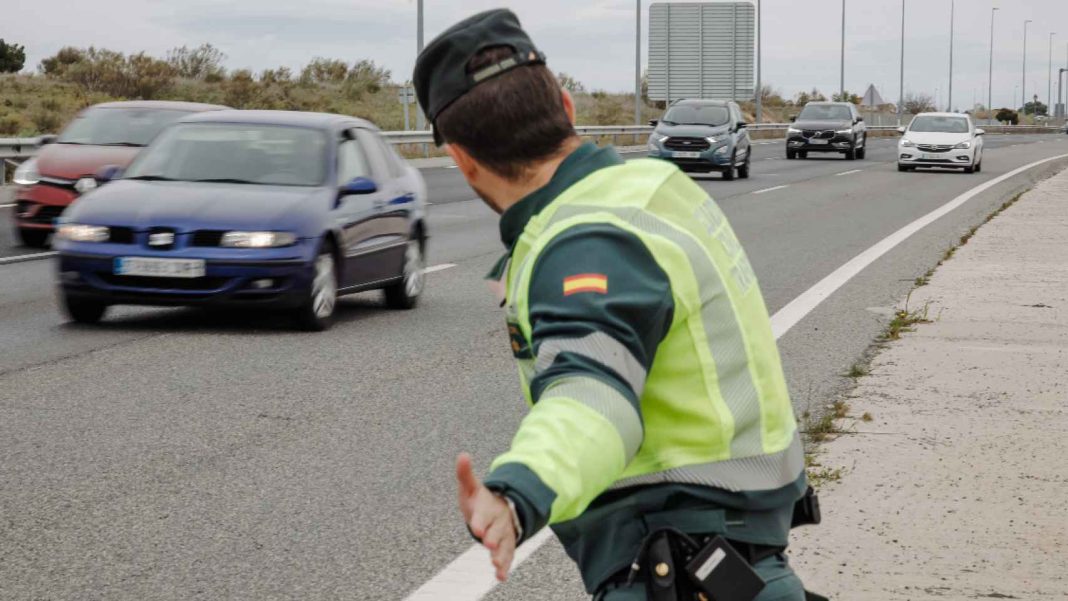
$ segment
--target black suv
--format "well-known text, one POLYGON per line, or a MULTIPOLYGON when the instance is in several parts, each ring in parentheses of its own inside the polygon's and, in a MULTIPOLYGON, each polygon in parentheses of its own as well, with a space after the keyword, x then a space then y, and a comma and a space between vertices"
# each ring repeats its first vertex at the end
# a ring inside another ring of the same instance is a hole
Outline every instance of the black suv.
POLYGON ((806 158, 809 152, 833 152, 843 154, 848 160, 865 159, 866 143, 866 127, 854 104, 846 102, 812 102, 807 104, 791 126, 787 129, 786 152, 787 159, 806 158))
POLYGON ((661 120, 651 122, 655 129, 648 142, 648 156, 664 159, 674 163, 685 171, 720 172, 725 180, 734 180, 736 171, 739 178, 749 178, 750 164, 750 139, 739 105, 730 101, 692 99, 677 101, 670 106, 661 120))

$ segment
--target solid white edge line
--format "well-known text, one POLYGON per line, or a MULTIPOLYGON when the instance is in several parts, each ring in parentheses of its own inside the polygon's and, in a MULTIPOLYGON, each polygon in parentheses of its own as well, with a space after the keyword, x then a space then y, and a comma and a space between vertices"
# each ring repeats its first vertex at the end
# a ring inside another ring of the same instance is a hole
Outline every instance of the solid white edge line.
POLYGON ((847 262, 782 308, 772 318, 772 328, 777 340, 782 336, 832 294, 867 267, 926 226, 959 207, 983 192, 1017 175, 1040 165, 1056 160, 1068 158, 1068 153, 1037 161, 1011 171, 967 191, 950 201, 898 230, 847 262))
POLYGON ((766 193, 782 189, 788 188, 790 185, 782 185, 755 191, 751 194, 757 195, 766 193))
POLYGON ((836 177, 848 175, 861 172, 865 170, 861 169, 854 169, 856 170, 852 170, 839 173, 835 174, 836 177))
POLYGON ((47 251, 49 252, 36 253, 0 258, 0 265, 12 264, 37 260, 54 256, 59 253, 55 251, 47 251))
MULTIPOLYGON (((772 331, 777 341, 823 301, 866 267, 927 225, 962 205, 970 199, 1012 177, 1039 165, 1068 157, 1064 154, 1032 163, 1000 176, 966 192, 937 209, 905 226, 854 258, 786 305, 771 317, 772 331)), ((430 580, 407 596, 403 601, 475 601, 481 599, 498 585, 486 550, 480 544, 474 544, 433 576, 430 580)), ((524 561, 551 538, 551 530, 546 528, 517 548, 512 567, 513 573, 524 561)))
POLYGON ((425 268, 424 273, 428 274, 437 272, 449 269, 458 266, 455 264, 447 263, 445 264, 441 264, 425 268))
POLYGON ((16 206, 16 203, 8 203, 4 204, 0 204, 0 208, 10 208, 16 206))

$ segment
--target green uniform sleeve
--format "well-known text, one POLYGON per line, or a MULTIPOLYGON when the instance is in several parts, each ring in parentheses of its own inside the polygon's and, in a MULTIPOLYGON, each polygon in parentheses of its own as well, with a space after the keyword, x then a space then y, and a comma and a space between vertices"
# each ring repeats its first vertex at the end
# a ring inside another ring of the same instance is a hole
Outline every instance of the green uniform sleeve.
POLYGON ((543 526, 574 518, 615 481, 636 454, 643 437, 640 398, 657 349, 671 325, 674 309, 670 281, 643 242, 635 235, 608 224, 576 226, 559 235, 538 256, 528 290, 532 348, 536 359, 531 394, 534 406, 519 428, 510 450, 495 461, 486 485, 514 499, 527 537, 543 526))

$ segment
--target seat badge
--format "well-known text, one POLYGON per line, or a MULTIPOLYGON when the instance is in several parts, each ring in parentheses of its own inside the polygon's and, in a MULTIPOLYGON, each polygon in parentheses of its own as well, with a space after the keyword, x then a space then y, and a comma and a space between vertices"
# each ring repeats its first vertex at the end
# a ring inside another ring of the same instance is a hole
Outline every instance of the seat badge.
POLYGON ((148 242, 149 246, 169 246, 173 244, 175 237, 173 232, 157 232, 155 233, 151 233, 148 238, 148 242))

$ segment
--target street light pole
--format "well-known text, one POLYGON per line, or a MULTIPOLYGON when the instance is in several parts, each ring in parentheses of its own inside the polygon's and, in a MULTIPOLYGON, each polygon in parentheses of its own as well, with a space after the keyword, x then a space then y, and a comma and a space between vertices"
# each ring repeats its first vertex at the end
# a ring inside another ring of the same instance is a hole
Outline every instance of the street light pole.
MULTIPOLYGON (((424 4, 423 0, 418 0, 417 5, 417 56, 421 53, 424 47, 424 4)), ((423 110, 417 110, 417 129, 420 131, 427 129, 423 110)))
POLYGON ((641 0, 637 0, 636 7, 636 52, 635 75, 635 102, 634 106, 635 112, 635 125, 642 125, 641 112, 642 99, 641 96, 641 19, 642 15, 641 0))
POLYGON ((995 13, 1000 9, 993 7, 991 14, 990 41, 990 53, 988 75, 988 104, 987 108, 988 114, 988 124, 993 124, 992 89, 992 69, 994 49, 994 19, 995 13))
POLYGON ((846 16, 846 0, 842 0, 842 19, 841 42, 841 55, 840 78, 840 100, 845 102, 844 66, 845 54, 845 38, 846 16))
POLYGON ((951 16, 950 39, 949 68, 949 75, 948 98, 947 110, 952 112, 953 108, 953 61, 954 39, 955 5, 955 0, 951 0, 951 16))
POLYGON ((756 83, 755 120, 757 124, 762 123, 762 32, 761 9, 761 4, 760 0, 756 0, 757 38, 757 56, 756 83))
POLYGON ((905 46, 905 0, 902 0, 901 46, 900 73, 898 113, 898 126, 902 126, 902 119, 904 107, 904 68, 905 46))
POLYGON ((1027 28, 1028 24, 1033 23, 1031 19, 1024 21, 1023 62, 1023 67, 1021 89, 1021 99, 1022 101, 1021 110, 1025 116, 1026 114, 1026 76, 1027 28))
POLYGON ((1048 81, 1047 104, 1047 117, 1050 116, 1052 108, 1052 75, 1053 69, 1052 60, 1053 40, 1056 33, 1051 31, 1050 35, 1049 52, 1049 66, 1048 81))

